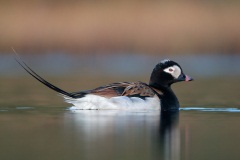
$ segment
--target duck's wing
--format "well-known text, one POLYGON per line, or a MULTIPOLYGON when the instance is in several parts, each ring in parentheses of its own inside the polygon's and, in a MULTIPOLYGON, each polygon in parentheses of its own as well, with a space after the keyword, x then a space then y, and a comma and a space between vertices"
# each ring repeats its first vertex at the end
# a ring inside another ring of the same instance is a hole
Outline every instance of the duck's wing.
POLYGON ((92 90, 85 91, 73 93, 71 93, 77 97, 77 93, 78 94, 82 95, 83 93, 87 95, 88 94, 100 96, 108 98, 120 96, 135 97, 145 98, 146 97, 152 97, 157 94, 157 92, 149 86, 146 84, 142 82, 121 82, 117 83, 113 83, 105 86, 102 86, 92 90))
POLYGON ((133 83, 132 83, 126 87, 122 94, 122 96, 137 97, 141 97, 143 98, 148 97, 152 97, 157 94, 155 90, 154 90, 148 85, 142 82, 135 82, 133 83))
POLYGON ((70 93, 73 94, 77 99, 79 94, 79 98, 83 97, 80 95, 84 94, 86 95, 88 94, 100 96, 108 98, 119 96, 121 96, 126 87, 127 87, 132 83, 126 82, 120 82, 116 83, 112 83, 108 85, 102 86, 91 90, 76 92, 70 93))

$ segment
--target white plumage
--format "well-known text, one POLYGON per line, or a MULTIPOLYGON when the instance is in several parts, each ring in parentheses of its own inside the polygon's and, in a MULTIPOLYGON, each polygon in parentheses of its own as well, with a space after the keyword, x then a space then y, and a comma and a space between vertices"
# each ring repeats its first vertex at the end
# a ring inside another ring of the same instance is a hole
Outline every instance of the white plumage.
POLYGON ((144 99, 143 99, 136 97, 119 96, 115 97, 107 98, 95 95, 89 94, 84 97, 75 99, 70 97, 64 96, 66 102, 75 105, 70 109, 85 110, 95 110, 99 109, 103 110, 105 109, 118 110, 160 110, 160 101, 157 95, 153 97, 148 97, 144 99))

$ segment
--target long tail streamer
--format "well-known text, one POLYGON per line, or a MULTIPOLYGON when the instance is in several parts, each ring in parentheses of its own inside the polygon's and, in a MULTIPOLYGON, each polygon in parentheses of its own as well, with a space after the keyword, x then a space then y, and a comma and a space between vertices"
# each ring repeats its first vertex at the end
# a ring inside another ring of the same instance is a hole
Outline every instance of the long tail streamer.
POLYGON ((40 76, 27 65, 19 56, 16 51, 12 48, 13 52, 14 50, 15 55, 15 59, 24 70, 26 71, 32 76, 40 82, 51 89, 59 93, 69 97, 75 98, 76 97, 72 94, 61 89, 50 83, 44 79, 40 76))

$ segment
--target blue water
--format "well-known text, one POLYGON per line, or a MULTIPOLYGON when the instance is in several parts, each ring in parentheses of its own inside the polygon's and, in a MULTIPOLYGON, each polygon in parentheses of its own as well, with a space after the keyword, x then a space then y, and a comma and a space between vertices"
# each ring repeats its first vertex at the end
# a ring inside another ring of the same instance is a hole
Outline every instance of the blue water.
POLYGON ((211 112, 240 112, 240 109, 238 108, 211 108, 197 107, 187 107, 185 108, 180 108, 180 110, 185 111, 196 111, 211 112))
MULTIPOLYGON (((206 54, 179 56, 160 55, 134 54, 123 53, 121 54, 110 54, 106 55, 102 54, 98 54, 86 56, 71 55, 63 53, 59 53, 40 55, 26 55, 19 53, 20 56, 35 70, 39 73, 47 75, 54 75, 58 76, 67 75, 76 75, 87 74, 101 75, 101 74, 114 76, 118 75, 123 76, 130 76, 128 75, 140 76, 144 74, 150 74, 154 66, 162 60, 166 58, 169 58, 177 62, 181 65, 185 72, 191 75, 196 78, 206 77, 225 76, 240 76, 240 70, 237 68, 240 68, 240 56, 237 54, 232 55, 218 54, 206 54)), ((7 54, 0 54, 0 75, 5 76, 24 75, 25 73, 19 66, 15 61, 13 53, 9 53, 7 54)))

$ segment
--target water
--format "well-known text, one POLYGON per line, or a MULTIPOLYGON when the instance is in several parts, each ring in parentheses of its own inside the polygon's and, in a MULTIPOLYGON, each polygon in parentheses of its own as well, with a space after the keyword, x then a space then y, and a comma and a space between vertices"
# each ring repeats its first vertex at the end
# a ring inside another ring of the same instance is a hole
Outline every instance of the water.
POLYGON ((0 146, 1 150, 0 158, 8 160, 15 159, 74 159, 85 159, 89 160, 100 159, 138 159, 142 160, 147 159, 162 159, 167 160, 190 159, 216 159, 223 160, 227 159, 236 160, 240 158, 239 148, 240 130, 239 123, 240 117, 238 112, 208 112, 199 110, 189 111, 184 110, 179 113, 163 114, 156 112, 137 112, 115 111, 82 111, 74 112, 61 108, 53 107, 44 109, 40 108, 33 108, 20 107, 12 109, 6 108, 0 111, 1 130, 0 137, 1 141, 0 146))
MULTIPOLYGON (((64 159, 101 160, 111 159, 120 160, 130 160, 134 159, 143 160, 149 159, 178 160, 182 159, 187 160, 210 160, 214 159, 223 160, 229 159, 234 160, 238 160, 240 157, 239 147, 240 149, 240 120, 239 85, 234 85, 239 83, 239 78, 219 78, 206 80, 202 79, 189 83, 181 83, 174 85, 174 89, 179 98, 182 107, 178 113, 164 114, 154 111, 73 111, 69 110, 69 104, 63 103, 62 98, 30 77, 6 78, 1 77, 0 106, 0 160, 26 160, 31 159, 38 160, 66 160, 64 159)), ((50 77, 49 80, 59 86, 67 90, 73 90, 72 86, 80 86, 79 89, 90 88, 102 84, 106 84, 109 79, 102 78, 97 81, 88 80, 81 77, 76 78, 50 77)), ((116 81, 114 78, 109 80, 116 81)))
MULTIPOLYGON (((239 56, 220 57, 216 60, 215 56, 204 56, 199 61, 199 57, 177 58, 182 62, 185 73, 196 79, 192 82, 175 84, 173 88, 178 97, 181 104, 180 112, 174 113, 161 113, 157 111, 74 111, 68 109, 72 106, 63 102, 63 99, 28 75, 13 61, 12 57, 6 56, 5 60, 1 58, 0 87, 0 160, 70 160, 80 159, 85 160, 106 160, 110 159, 119 160, 156 160, 214 160, 240 160, 240 145, 240 92, 239 62, 239 56), (202 65, 203 61, 207 64, 202 65)), ((153 66, 148 66, 159 59, 154 57, 147 59, 146 66, 135 63, 129 63, 125 66, 126 58, 130 62, 140 62, 144 64, 146 57, 141 57, 136 60, 136 56, 128 56, 122 59, 110 57, 110 63, 106 63, 106 57, 101 59, 92 57, 83 60, 78 64, 72 59, 65 55, 61 58, 61 54, 56 62, 56 57, 44 58, 32 58, 36 61, 29 64, 38 72, 40 65, 40 74, 49 81, 67 91, 76 91, 89 89, 113 82, 124 81, 147 81, 153 66), (92 59, 96 62, 103 62, 92 66, 92 59), (109 66, 114 66, 113 62, 117 62, 115 67, 109 69, 109 66), (59 66, 59 60, 63 60, 61 64, 68 64, 59 66)))

